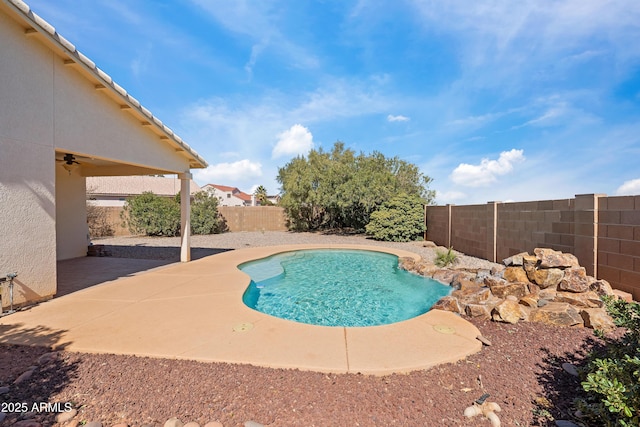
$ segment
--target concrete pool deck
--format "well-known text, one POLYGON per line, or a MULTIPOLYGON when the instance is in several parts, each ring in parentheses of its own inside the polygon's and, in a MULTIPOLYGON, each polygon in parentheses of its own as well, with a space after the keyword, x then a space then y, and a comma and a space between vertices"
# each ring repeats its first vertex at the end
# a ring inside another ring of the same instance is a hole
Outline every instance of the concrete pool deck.
POLYGON ((418 258, 414 253, 385 247, 358 245, 327 245, 309 244, 247 248, 220 253, 187 263, 176 263, 158 267, 161 263, 137 260, 152 269, 132 276, 118 278, 61 296, 28 309, 0 318, 0 342, 5 343, 54 346, 77 352, 121 354, 212 362, 242 363, 275 368, 287 368, 337 373, 358 373, 379 375, 408 372, 462 359, 480 350, 482 345, 476 338, 480 333, 475 326, 453 313, 434 310, 412 319, 389 325, 370 327, 332 327, 308 325, 273 317, 253 310, 243 304, 242 296, 251 279, 236 266, 244 262, 291 250, 325 248, 365 249, 418 258))

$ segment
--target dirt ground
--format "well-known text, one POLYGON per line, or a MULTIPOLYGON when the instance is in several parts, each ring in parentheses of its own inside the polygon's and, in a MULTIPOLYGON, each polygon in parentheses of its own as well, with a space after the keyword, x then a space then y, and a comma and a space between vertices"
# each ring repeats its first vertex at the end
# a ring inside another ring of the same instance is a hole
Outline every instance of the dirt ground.
MULTIPOLYGON (((100 421, 105 427, 123 423, 133 426, 150 425, 161 426, 172 417, 201 424, 218 420, 224 427, 239 426, 250 420, 270 426, 490 426, 490 422, 481 416, 469 419, 463 416, 464 409, 485 393, 503 409, 498 414, 503 426, 554 426, 553 419, 571 419, 571 403, 579 391, 579 380, 565 372, 561 366, 564 361, 579 365, 587 350, 599 344, 591 330, 555 327, 530 323, 513 325, 482 320, 472 320, 492 345, 465 360, 423 371, 379 377, 356 374, 328 374, 229 364, 143 358, 133 356, 101 355, 61 352, 57 359, 37 368, 30 379, 16 386, 12 382, 49 349, 44 348, 6 345, 0 346, 0 386, 9 386, 9 391, 0 397, 3 407, 26 403, 30 408, 33 403, 70 404, 79 412, 74 419, 81 422, 100 421)), ((36 419, 44 426, 55 425, 55 413, 45 411, 25 417, 36 419)), ((22 417, 17 413, 8 412, 2 425, 11 425, 22 417)))

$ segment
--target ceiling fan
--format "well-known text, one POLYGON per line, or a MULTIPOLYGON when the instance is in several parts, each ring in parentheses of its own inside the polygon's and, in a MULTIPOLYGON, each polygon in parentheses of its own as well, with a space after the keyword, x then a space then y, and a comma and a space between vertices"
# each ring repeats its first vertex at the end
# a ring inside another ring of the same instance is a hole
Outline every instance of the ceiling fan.
POLYGON ((56 159, 56 161, 60 162, 64 162, 62 166, 63 166, 64 169, 68 171, 69 175, 71 175, 72 171, 73 171, 79 167, 80 163, 76 161, 76 157, 72 154, 68 153, 66 153, 63 158, 64 159, 56 159))

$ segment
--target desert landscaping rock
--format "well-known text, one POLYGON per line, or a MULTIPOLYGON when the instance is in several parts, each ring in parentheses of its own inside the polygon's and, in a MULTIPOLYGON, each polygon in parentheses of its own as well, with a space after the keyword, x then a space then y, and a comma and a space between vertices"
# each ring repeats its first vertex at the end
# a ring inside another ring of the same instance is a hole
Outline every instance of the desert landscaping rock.
POLYGON ((491 346, 492 345, 490 340, 481 335, 479 335, 475 338, 477 339, 485 345, 487 346, 491 346))
POLYGON ((39 357, 37 361, 38 365, 45 365, 57 359, 58 355, 58 352, 48 352, 39 357))
POLYGON ((603 331, 608 332, 614 330, 616 327, 611 317, 607 313, 603 313, 602 309, 587 309, 589 308, 580 310, 580 314, 583 319, 584 325, 589 328, 603 331))
POLYGON ((489 306, 486 304, 479 304, 467 303, 465 309, 465 314, 470 317, 489 317, 494 306, 489 306))
MULTIPOLYGON (((489 317, 496 321, 511 323, 522 321, 542 322, 560 326, 585 326, 593 328, 597 325, 607 330, 611 329, 612 321, 606 312, 601 296, 608 295, 615 295, 608 282, 588 276, 585 269, 579 266, 575 256, 546 248, 536 248, 533 255, 521 253, 505 259, 503 269, 476 269, 475 276, 467 270, 459 271, 449 268, 434 271, 431 276, 444 283, 450 283, 455 290, 449 295, 439 300, 432 308, 464 314, 470 317, 489 317), (582 309, 590 309, 582 314, 582 309)), ((400 260, 400 267, 418 273, 414 270, 417 265, 423 265, 425 261, 404 260, 400 260)), ((433 271, 423 266, 422 271, 433 271)))
POLYGON ((580 425, 576 424, 571 421, 563 420, 556 420, 555 423, 556 427, 581 427, 580 425))
POLYGON ((566 302, 576 307, 593 308, 600 308, 604 306, 604 303, 596 293, 592 291, 588 291, 580 293, 568 292, 564 292, 558 291, 555 296, 554 300, 558 302, 566 302))
POLYGON ((572 267, 564 270, 564 275, 558 286, 558 291, 566 291, 580 293, 590 291, 590 285, 595 282, 594 278, 586 275, 586 270, 582 267, 572 267))
POLYGON ((200 427, 200 425, 196 422, 190 421, 192 422, 187 422, 187 423, 182 426, 184 427, 200 427))
POLYGON ((254 421, 248 421, 244 423, 244 427, 266 427, 262 424, 254 421))
POLYGON ((21 384, 21 383, 30 379, 34 372, 34 369, 28 369, 19 376, 14 382, 14 384, 21 384))
POLYGON ((527 273, 527 278, 532 282, 537 284, 541 289, 545 289, 551 287, 556 287, 560 283, 564 276, 564 271, 558 268, 540 269, 536 268, 527 273))
POLYGON ((59 413, 56 417, 56 422, 60 423, 64 423, 70 420, 76 416, 77 415, 77 411, 76 409, 72 409, 71 411, 59 413))
POLYGON ((494 308, 493 313, 493 320, 498 321, 510 323, 517 323, 523 316, 521 305, 517 301, 509 300, 505 300, 494 308))
POLYGON ((42 427, 42 424, 33 419, 30 419, 26 420, 22 420, 15 423, 14 423, 12 427, 42 427))
POLYGON ((92 421, 84 425, 84 427, 103 427, 103 424, 100 422, 96 421, 92 421))
POLYGON ((590 284, 590 289, 597 293, 600 296, 614 296, 615 293, 608 281, 602 279, 598 280, 590 284))
POLYGON ((526 283, 522 282, 511 282, 503 281, 501 282, 491 282, 489 285, 492 294, 497 297, 505 299, 510 296, 520 299, 529 293, 528 287, 526 283))
POLYGON ((173 417, 169 419, 164 423, 164 427, 182 427, 184 426, 181 420, 180 421, 177 417, 173 417))
POLYGON ((551 268, 558 267, 562 268, 575 267, 579 267, 579 263, 577 258, 575 255, 568 253, 564 253, 547 248, 535 248, 534 252, 541 268, 551 268))
POLYGON ((578 372, 576 368, 573 364, 565 362, 561 365, 564 371, 575 377, 578 377, 578 372))
POLYGON ((223 424, 217 421, 211 421, 213 422, 209 422, 202 427, 224 427, 223 424))
POLYGON ((461 313, 461 309, 459 304, 457 298, 450 296, 445 296, 436 302, 432 307, 432 309, 438 309, 446 311, 450 311, 456 313, 461 313))
POLYGON ((0 395, 4 394, 10 391, 10 388, 7 386, 3 386, 1 387, 0 388, 0 395))
MULTIPOLYGON (((457 273, 455 270, 447 269, 439 269, 434 272, 431 277, 435 280, 447 285, 450 285, 453 281, 457 273)), ((423 269, 423 272, 428 271, 428 270, 423 269)))
POLYGON ((528 319, 533 322, 539 322, 557 326, 570 326, 583 325, 583 320, 580 314, 574 307, 567 303, 555 302, 551 302, 546 305, 532 311, 528 319))
POLYGON ((504 279, 509 282, 528 282, 528 277, 526 271, 519 267, 506 267, 503 273, 504 279))

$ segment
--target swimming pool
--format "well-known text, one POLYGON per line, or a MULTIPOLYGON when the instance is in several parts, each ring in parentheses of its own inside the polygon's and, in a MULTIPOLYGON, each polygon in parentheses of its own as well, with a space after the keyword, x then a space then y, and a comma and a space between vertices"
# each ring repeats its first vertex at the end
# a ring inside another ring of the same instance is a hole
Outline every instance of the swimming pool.
POLYGON ((302 323, 327 326, 373 326, 395 323, 424 314, 442 297, 450 294, 451 288, 434 280, 413 274, 398 268, 398 256, 386 253, 362 250, 328 249, 313 249, 281 253, 239 265, 240 269, 251 277, 251 281, 243 296, 243 301, 248 307, 270 315, 302 323))

